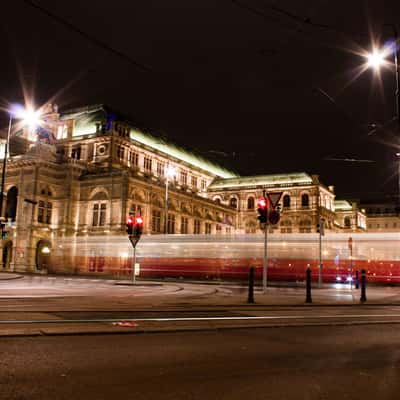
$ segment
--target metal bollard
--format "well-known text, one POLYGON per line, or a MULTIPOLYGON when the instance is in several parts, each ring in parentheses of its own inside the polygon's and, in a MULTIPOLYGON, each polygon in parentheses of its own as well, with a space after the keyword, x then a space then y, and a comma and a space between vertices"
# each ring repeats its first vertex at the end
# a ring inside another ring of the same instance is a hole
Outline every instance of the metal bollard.
POLYGON ((355 289, 359 289, 359 272, 357 269, 355 275, 355 289))
POLYGON ((312 303, 311 288, 311 270, 309 266, 306 271, 306 303, 312 303))
POLYGON ((365 302, 367 301, 366 294, 366 272, 364 268, 361 272, 361 295, 360 300, 361 302, 365 302))
POLYGON ((249 282, 248 299, 248 303, 254 303, 254 268, 252 265, 249 270, 249 282))

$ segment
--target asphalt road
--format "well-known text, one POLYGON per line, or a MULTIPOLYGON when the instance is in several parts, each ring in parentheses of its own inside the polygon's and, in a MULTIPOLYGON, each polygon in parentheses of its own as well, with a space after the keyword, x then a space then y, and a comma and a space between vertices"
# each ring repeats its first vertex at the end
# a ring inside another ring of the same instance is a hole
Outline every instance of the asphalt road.
POLYGON ((400 388, 400 345, 399 325, 380 325, 358 326, 271 328, 135 335, 82 336, 3 338, 0 343, 0 398, 9 400, 82 399, 88 400, 95 399, 257 399, 333 399, 398 399, 400 388))

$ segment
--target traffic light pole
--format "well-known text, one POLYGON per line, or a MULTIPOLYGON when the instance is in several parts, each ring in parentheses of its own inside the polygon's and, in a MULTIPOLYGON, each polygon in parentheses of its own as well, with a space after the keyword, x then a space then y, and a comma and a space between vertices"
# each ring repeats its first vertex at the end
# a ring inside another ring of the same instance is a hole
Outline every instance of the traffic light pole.
MULTIPOLYGON (((268 229, 268 206, 267 204, 266 213, 266 220, 264 228, 264 247, 263 268, 263 291, 265 294, 267 287, 267 274, 268 254, 267 249, 268 229)), ((267 191, 263 190, 263 194, 264 200, 266 197, 266 192, 267 191)))
POLYGON ((132 274, 132 284, 136 285, 136 276, 135 272, 136 262, 136 246, 137 245, 133 246, 133 257, 132 274))
POLYGON ((318 224, 319 230, 318 228, 319 234, 319 266, 318 283, 318 287, 321 288, 322 286, 322 270, 323 266, 322 261, 322 229, 323 229, 322 225, 321 216, 321 197, 320 190, 318 187, 318 224))

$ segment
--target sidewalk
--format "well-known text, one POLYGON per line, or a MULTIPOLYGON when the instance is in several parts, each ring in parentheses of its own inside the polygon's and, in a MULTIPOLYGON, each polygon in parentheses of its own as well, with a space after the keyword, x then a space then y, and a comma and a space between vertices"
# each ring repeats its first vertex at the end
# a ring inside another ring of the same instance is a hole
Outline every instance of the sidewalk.
POLYGON ((14 273, 4 272, 0 272, 0 281, 3 280, 11 280, 16 279, 23 278, 23 275, 18 274, 14 273))

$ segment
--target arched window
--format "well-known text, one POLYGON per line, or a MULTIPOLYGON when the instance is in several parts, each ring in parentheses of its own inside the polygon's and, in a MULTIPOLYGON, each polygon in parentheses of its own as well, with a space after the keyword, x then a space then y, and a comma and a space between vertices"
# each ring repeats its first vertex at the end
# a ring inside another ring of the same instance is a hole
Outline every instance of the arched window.
POLYGON ((92 203, 92 227, 101 227, 106 225, 107 211, 108 196, 106 192, 100 189, 90 200, 94 203, 92 203))
POLYGON ((230 203, 229 203, 232 208, 237 208, 237 198, 233 197, 230 199, 230 203))
POLYGON ((18 191, 17 187, 13 186, 8 190, 7 195, 6 210, 5 215, 6 219, 12 218, 11 219, 13 223, 16 219, 17 206, 18 198, 18 191))
POLYGON ((301 199, 301 203, 302 207, 309 207, 309 195, 305 193, 306 194, 302 194, 301 199))
POLYGON ((215 197, 217 198, 214 198, 214 202, 217 204, 221 204, 221 199, 219 197, 215 197))
POLYGON ((348 216, 344 218, 344 224, 346 228, 351 228, 351 221, 350 216, 349 218, 348 216))
POLYGON ((283 207, 286 208, 290 208, 290 204, 291 200, 289 195, 285 195, 283 198, 283 207))
POLYGON ((253 210, 255 205, 255 202, 254 197, 249 197, 247 201, 247 209, 249 210, 253 210))

